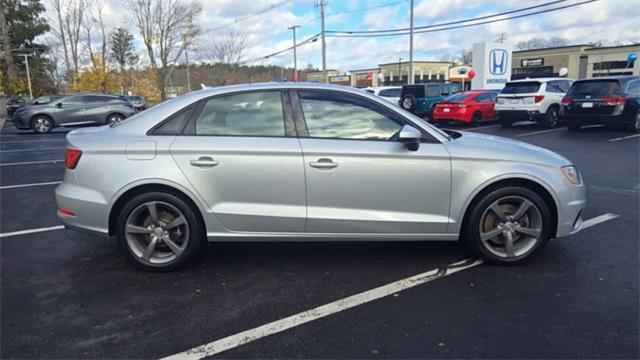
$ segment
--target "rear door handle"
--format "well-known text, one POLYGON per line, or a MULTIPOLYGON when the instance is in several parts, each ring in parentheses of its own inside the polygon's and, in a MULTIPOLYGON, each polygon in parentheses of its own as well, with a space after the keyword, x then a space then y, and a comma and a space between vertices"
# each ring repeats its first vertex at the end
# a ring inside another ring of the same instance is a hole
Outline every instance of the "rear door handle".
POLYGON ((330 169, 334 168, 338 166, 338 163, 332 161, 332 159, 326 158, 321 158, 314 162, 310 162, 310 166, 315 168, 322 169, 330 169))
POLYGON ((203 168, 211 168, 218 165, 220 163, 210 157, 201 157, 197 160, 191 160, 190 163, 193 166, 203 168))

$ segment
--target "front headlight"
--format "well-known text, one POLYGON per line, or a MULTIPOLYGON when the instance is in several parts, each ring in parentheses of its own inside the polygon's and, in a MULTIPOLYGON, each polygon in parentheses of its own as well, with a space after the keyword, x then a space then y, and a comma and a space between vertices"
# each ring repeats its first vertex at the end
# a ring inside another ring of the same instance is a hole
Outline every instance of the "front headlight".
POLYGON ((581 178, 579 173, 575 166, 571 165, 567 166, 560 167, 566 179, 571 183, 575 185, 577 185, 581 184, 581 178))

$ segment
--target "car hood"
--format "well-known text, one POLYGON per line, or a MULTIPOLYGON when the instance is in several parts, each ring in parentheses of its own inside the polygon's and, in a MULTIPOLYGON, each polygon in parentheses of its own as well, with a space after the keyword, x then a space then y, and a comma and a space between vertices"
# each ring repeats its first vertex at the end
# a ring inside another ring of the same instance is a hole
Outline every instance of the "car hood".
POLYGON ((491 135, 481 134, 469 132, 459 132, 459 136, 452 139, 446 145, 453 159, 458 158, 462 158, 484 160, 494 160, 527 163, 558 167, 572 164, 569 160, 553 151, 523 142, 502 137, 491 135))

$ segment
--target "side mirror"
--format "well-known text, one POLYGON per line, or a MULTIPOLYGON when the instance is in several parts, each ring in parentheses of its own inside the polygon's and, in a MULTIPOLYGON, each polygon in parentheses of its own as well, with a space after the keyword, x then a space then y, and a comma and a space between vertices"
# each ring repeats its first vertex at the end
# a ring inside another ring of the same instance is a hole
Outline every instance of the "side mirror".
POLYGON ((60 103, 58 103, 57 102, 56 107, 61 108, 62 108, 63 105, 61 101, 60 103))
POLYGON ((421 132, 412 126, 408 125, 404 125, 401 130, 399 136, 399 141, 405 144, 410 151, 418 151, 422 137, 421 132))

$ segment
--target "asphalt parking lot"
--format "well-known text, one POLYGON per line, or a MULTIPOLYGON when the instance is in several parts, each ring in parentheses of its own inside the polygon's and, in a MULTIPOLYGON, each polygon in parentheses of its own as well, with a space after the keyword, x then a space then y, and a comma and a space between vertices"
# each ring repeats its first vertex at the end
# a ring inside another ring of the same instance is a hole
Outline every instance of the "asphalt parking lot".
POLYGON ((214 342, 204 354, 224 358, 635 358, 640 355, 639 272, 640 136, 593 126, 574 134, 563 128, 544 130, 536 124, 523 123, 506 130, 491 124, 471 131, 504 136, 552 149, 575 162, 588 186, 588 204, 583 216, 591 226, 571 237, 551 241, 533 262, 518 267, 500 267, 481 264, 450 273, 437 270, 463 260, 475 260, 456 243, 363 242, 285 243, 211 243, 202 262, 177 272, 157 274, 137 270, 119 254, 115 241, 63 229, 56 216, 53 190, 64 174, 64 128, 43 136, 19 131, 7 123, 0 133, 1 358, 161 358, 214 342), (362 295, 350 308, 336 301, 353 295, 362 295), (436 271, 403 283, 397 281, 432 270, 436 271), (212 349, 229 349, 216 354, 212 349))

